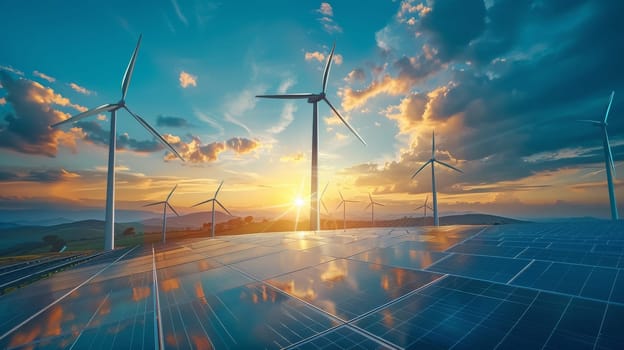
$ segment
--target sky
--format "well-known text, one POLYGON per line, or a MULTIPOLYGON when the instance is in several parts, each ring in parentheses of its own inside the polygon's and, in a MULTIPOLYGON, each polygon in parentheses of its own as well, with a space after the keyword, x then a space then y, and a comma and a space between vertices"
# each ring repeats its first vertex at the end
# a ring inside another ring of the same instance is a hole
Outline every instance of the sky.
POLYGON ((163 135, 186 159, 185 163, 172 156, 124 110, 117 116, 116 205, 118 210, 148 210, 142 205, 164 199, 175 184, 179 185, 170 202, 182 214, 209 209, 191 205, 210 198, 222 179, 221 202, 234 214, 272 218, 299 210, 307 216, 308 208, 293 208, 296 198, 309 196, 312 117, 312 106, 304 100, 256 99, 255 94, 320 92, 323 69, 333 43, 336 47, 326 95, 368 144, 362 145, 324 104, 319 104, 319 187, 329 184, 323 200, 335 216, 339 190, 347 198, 362 201, 349 206, 350 217, 367 217, 368 192, 385 207, 376 206, 376 217, 392 218, 413 215, 432 190, 429 170, 410 178, 431 156, 432 131, 436 134, 437 158, 463 170, 463 175, 437 166, 436 171, 440 214, 478 212, 521 218, 588 216, 609 218, 601 130, 577 119, 603 119, 611 91, 616 91, 607 127, 616 165, 616 192, 621 213, 624 209, 624 166, 624 71, 621 66, 624 2, 617 0, 419 0, 362 2, 157 0, 151 1, 24 1, 2 2, 0 65, 0 210, 11 215, 36 213, 37 217, 85 209, 104 209, 109 118, 107 113, 54 129, 48 126, 93 107, 119 101, 122 77, 140 34, 143 38, 125 103, 163 135))

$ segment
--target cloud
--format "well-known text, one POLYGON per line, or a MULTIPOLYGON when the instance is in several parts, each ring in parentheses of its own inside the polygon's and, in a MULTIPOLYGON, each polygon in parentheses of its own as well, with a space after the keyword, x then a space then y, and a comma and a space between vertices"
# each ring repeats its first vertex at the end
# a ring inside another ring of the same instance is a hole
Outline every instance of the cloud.
POLYGON ((285 130, 292 122, 294 119, 294 114, 297 110, 297 106, 292 102, 288 102, 284 104, 281 114, 279 122, 275 125, 268 129, 267 132, 274 134, 278 134, 285 130))
POLYGON ((322 62, 325 60, 325 56, 323 53, 316 51, 312 52, 305 52, 305 60, 307 61, 316 60, 320 62, 322 62))
POLYGON ((300 162, 304 160, 305 160, 305 154, 302 152, 298 152, 291 154, 280 157, 280 161, 283 162, 300 162))
POLYGON ((187 19, 182 12, 176 0, 171 0, 172 5, 179 20, 186 26, 188 26, 188 21, 187 19))
POLYGON ((59 145, 65 145, 75 151, 75 140, 81 135, 77 129, 71 129, 67 132, 59 129, 53 129, 48 126, 69 118, 68 114, 58 110, 54 107, 69 107, 82 112, 87 109, 76 104, 72 104, 70 100, 38 83, 25 79, 14 79, 6 72, 0 70, 0 82, 7 94, 4 98, 12 108, 12 112, 6 113, 0 125, 0 147, 22 153, 52 157, 56 156, 59 145))
MULTIPOLYGON (((117 135, 116 144, 117 150, 129 150, 141 153, 151 153, 163 150, 164 146, 154 138, 147 140, 140 140, 133 138, 127 133, 124 133, 117 135)), ((102 128, 101 124, 92 120, 83 120, 75 123, 76 127, 80 128, 83 133, 82 139, 97 145, 107 146, 109 142, 110 132, 102 128)))
POLYGON ((317 11, 322 15, 318 20, 322 25, 323 29, 328 33, 342 32, 342 28, 334 22, 333 17, 334 15, 333 8, 328 2, 323 2, 320 7, 317 11))
POLYGON ((0 182, 29 182, 52 183, 80 177, 80 175, 61 168, 62 169, 46 169, 42 170, 30 169, 21 171, 17 170, 0 171, 0 182))
POLYGON ((5 97, 0 97, 0 106, 2 105, 6 105, 7 102, 5 97))
POLYGON ((0 65, 0 70, 2 70, 10 72, 19 76, 24 76, 24 73, 21 71, 14 68, 10 66, 6 66, 0 65))
POLYGON ((385 75, 380 80, 376 80, 364 89, 360 90, 355 90, 350 87, 340 89, 338 94, 342 99, 341 105, 346 112, 362 106, 367 103, 368 100, 382 94, 386 94, 394 96, 405 94, 410 90, 412 83, 411 79, 395 78, 389 75, 385 75))
POLYGON ((361 68, 356 68, 348 73, 347 77, 343 78, 346 82, 351 84, 357 82, 364 82, 366 78, 366 76, 365 71, 361 68))
POLYGON ((158 115, 157 118, 157 123, 156 121, 157 126, 173 127, 178 128, 189 127, 190 125, 186 119, 179 117, 172 116, 158 115))
POLYGON ((322 15, 332 17, 333 15, 333 9, 331 5, 329 3, 323 2, 320 7, 317 11, 321 13, 322 15))
POLYGON ((289 88, 293 86, 296 82, 297 81, 293 78, 287 78, 281 82, 278 88, 278 92, 279 94, 283 94, 287 92, 289 88))
POLYGON ((182 88, 186 88, 190 86, 196 87, 197 85, 197 80, 198 76, 192 75, 184 71, 181 71, 179 78, 180 85, 182 88))
POLYGON ((69 85, 73 90, 81 94, 86 95, 91 95, 94 93, 84 87, 80 86, 77 84, 72 82, 69 85))
MULTIPOLYGON (((232 151, 237 155, 242 155, 250 153, 261 147, 261 141, 249 139, 242 137, 234 137, 224 141, 217 141, 206 144, 202 143, 200 138, 196 136, 191 136, 190 142, 183 142, 179 137, 171 135, 164 136, 188 162, 198 164, 218 161, 220 154, 228 150, 232 151)), ((173 160, 178 157, 168 152, 165 156, 165 160, 173 160)))
POLYGON ((36 70, 32 73, 36 76, 45 80, 46 80, 51 83, 56 81, 56 79, 52 77, 40 72, 36 70))

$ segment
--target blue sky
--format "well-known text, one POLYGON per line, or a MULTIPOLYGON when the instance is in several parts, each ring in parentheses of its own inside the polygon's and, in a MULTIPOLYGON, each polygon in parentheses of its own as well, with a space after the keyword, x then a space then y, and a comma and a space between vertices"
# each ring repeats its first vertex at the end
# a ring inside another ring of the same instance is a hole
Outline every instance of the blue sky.
MULTIPOLYGON (((55 131, 46 127, 88 108, 119 100, 121 78, 140 33, 143 38, 126 103, 173 143, 188 161, 173 160, 126 112, 120 112, 118 124, 118 208, 139 210, 144 203, 166 196, 175 183, 180 185, 172 202, 188 213, 192 204, 207 198, 223 178, 223 201, 236 213, 273 216, 292 205, 294 198, 308 194, 312 106, 304 101, 258 100, 254 94, 320 91, 322 70, 332 44, 337 43, 327 95, 369 144, 365 147, 320 104, 320 183, 330 182, 326 200, 335 209, 339 190, 365 204, 369 192, 386 205, 378 215, 399 216, 412 213, 430 191, 430 178, 425 173, 410 181, 411 174, 430 157, 431 133, 435 128, 439 158, 465 170, 465 175, 439 170, 440 212, 485 212, 519 217, 608 215, 603 156, 599 130, 573 122, 577 119, 600 119, 604 114, 611 90, 616 91, 608 129, 617 166, 624 153, 621 87, 624 79, 618 60, 624 45, 617 35, 624 29, 617 16, 623 9, 619 1, 484 1, 434 0, 426 1, 322 2, 314 1, 224 2, 171 0, 127 3, 119 1, 12 2, 2 5, 5 15, 0 28, 5 34, 0 52, 0 203, 4 211, 103 207, 108 125, 106 115, 55 131)), ((616 180, 616 191, 624 202, 622 181, 616 180)), ((358 208, 353 216, 367 215, 358 208)))

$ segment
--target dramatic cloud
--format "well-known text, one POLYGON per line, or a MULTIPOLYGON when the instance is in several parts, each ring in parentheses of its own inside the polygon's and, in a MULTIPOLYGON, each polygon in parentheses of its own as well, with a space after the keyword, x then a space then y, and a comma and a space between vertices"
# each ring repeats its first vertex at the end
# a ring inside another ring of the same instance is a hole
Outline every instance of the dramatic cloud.
POLYGON ((159 115, 158 117, 157 115, 157 123, 156 121, 157 126, 173 127, 180 128, 186 127, 190 126, 190 125, 186 119, 180 117, 170 116, 159 115))
POLYGON ((382 79, 373 81, 369 86, 361 90, 355 90, 349 87, 343 88, 337 92, 342 99, 341 105, 344 110, 349 111, 362 106, 370 99, 382 94, 386 94, 394 96, 402 95, 408 93, 411 87, 412 82, 408 79, 398 78, 394 78, 389 75, 385 75, 382 79))
MULTIPOLYGON (((171 135, 165 135, 166 140, 171 143, 185 160, 192 163, 207 163, 217 161, 220 154, 228 150, 233 152, 238 155, 247 154, 257 149, 262 146, 258 140, 253 140, 241 137, 237 137, 231 138, 225 141, 218 141, 206 144, 202 144, 201 139, 196 136, 191 136, 191 142, 183 142, 179 137, 171 135)), ((174 154, 168 153, 165 157, 166 160, 173 160, 177 158, 174 154)))
POLYGON ((68 107, 80 111, 86 110, 85 108, 71 103, 70 100, 36 82, 23 79, 14 79, 6 72, 0 70, 0 82, 7 94, 5 98, 12 108, 13 112, 7 113, 0 124, 0 147, 23 153, 54 157, 57 153, 58 147, 61 143, 75 150, 75 139, 80 136, 77 130, 71 128, 68 132, 58 129, 53 129, 48 126, 68 118, 68 114, 58 110, 54 107, 68 107))
POLYGON ((93 92, 73 82, 68 85, 73 89, 73 90, 81 94, 86 95, 92 95, 93 93, 93 92))
MULTIPOLYGON (((117 135, 116 145, 118 150, 129 150, 141 153, 150 153, 160 151, 164 149, 164 146, 154 138, 152 138, 145 140, 138 140, 130 137, 128 133, 124 133, 117 135)), ((94 144, 104 146, 108 146, 110 134, 108 130, 103 129, 100 123, 91 120, 87 121, 83 120, 76 123, 76 126, 84 132, 83 139, 94 144)))
POLYGON ((192 75, 184 71, 180 71, 182 72, 179 75, 179 81, 180 85, 182 88, 186 88, 190 86, 195 87, 197 86, 197 80, 198 76, 192 75))
POLYGON ((80 177, 79 173, 73 173, 61 168, 62 169, 52 169, 38 170, 30 169, 22 171, 14 170, 4 171, 0 171, 0 182, 29 182, 52 183, 80 177))
POLYGON ((56 79, 50 76, 40 72, 36 70, 33 72, 33 76, 34 75, 51 83, 56 81, 56 79))
POLYGON ((353 70, 344 78, 345 82, 352 84, 358 82, 364 82, 366 78, 366 76, 365 71, 361 68, 357 68, 353 70))

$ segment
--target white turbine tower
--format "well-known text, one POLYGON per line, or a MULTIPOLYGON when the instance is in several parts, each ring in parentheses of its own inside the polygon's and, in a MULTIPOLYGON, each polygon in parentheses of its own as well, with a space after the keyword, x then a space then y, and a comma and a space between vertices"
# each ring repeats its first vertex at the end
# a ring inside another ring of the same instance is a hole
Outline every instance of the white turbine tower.
POLYGON ((221 203, 217 198, 217 196, 222 186, 224 181, 221 181, 221 182, 216 191, 213 198, 204 201, 196 204, 191 207, 194 207, 205 203, 212 202, 212 211, 211 232, 211 237, 214 238, 215 236, 215 228, 216 224, 215 219, 215 203, 217 203, 228 215, 233 216, 221 203))
POLYGON ((421 171, 428 165, 431 164, 432 182, 433 205, 434 225, 439 227, 439 222, 437 202, 436 182, 435 175, 435 163, 437 163, 447 167, 458 172, 463 173, 463 171, 444 162, 440 161, 435 158, 435 135, 436 134, 432 133, 432 155, 431 159, 424 164, 412 175, 412 179, 421 171))
POLYGON ((428 196, 427 194, 424 204, 414 209, 417 210, 422 208, 424 209, 423 220, 423 226, 424 224, 426 219, 427 213, 427 209, 433 210, 433 208, 427 204, 428 200, 428 196))
POLYGON ((328 75, 331 67, 335 46, 334 44, 329 55, 324 71, 322 82, 322 91, 316 94, 310 93, 298 93, 274 95, 258 95, 255 97, 262 98, 285 99, 307 99, 308 103, 313 104, 313 114, 312 145, 311 176, 310 216, 310 230, 316 231, 320 228, 319 215, 318 184, 318 110, 317 106, 318 102, 323 101, 328 105, 351 132, 365 145, 367 144, 362 138, 341 115, 338 111, 329 101, 326 96, 326 90, 328 75))
POLYGON ((176 184, 164 201, 157 202, 144 205, 144 207, 158 205, 163 204, 163 208, 162 231, 162 244, 166 243, 166 230, 167 208, 168 206, 175 215, 179 217, 180 216, 174 208, 170 205, 169 200, 176 189, 177 185, 176 184))
POLYGON ((369 203, 364 210, 369 209, 367 208, 371 207, 371 222, 374 227, 374 209, 375 205, 386 206, 382 204, 373 200, 371 195, 369 192, 369 203))
POLYGON ((606 113, 603 121, 587 120, 578 120, 582 122, 590 123, 601 128, 602 131, 606 173, 610 203, 610 207, 612 220, 619 220, 613 181, 613 176, 615 176, 615 167, 612 153, 608 137, 607 130, 608 125, 607 120, 614 96, 614 91, 612 91, 606 113))
POLYGON ((346 231, 346 203, 355 203, 359 201, 349 200, 345 200, 343 196, 339 190, 339 196, 340 194, 341 201, 337 207, 336 210, 340 208, 340 206, 343 206, 343 231, 346 231))
POLYGON ((126 106, 125 99, 134 69, 135 64, 142 36, 139 36, 137 44, 123 77, 121 87, 121 98, 118 102, 114 103, 105 104, 90 110, 83 112, 63 121, 50 126, 55 127, 64 124, 76 122, 87 117, 109 111, 111 113, 110 124, 109 149, 106 200, 105 225, 105 250, 114 250, 114 216, 115 178, 116 129, 116 111, 123 108, 160 142, 168 149, 183 161, 185 161, 176 150, 154 129, 142 118, 138 115, 134 113, 126 106))

